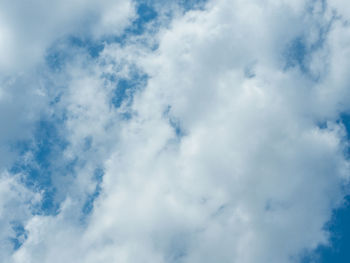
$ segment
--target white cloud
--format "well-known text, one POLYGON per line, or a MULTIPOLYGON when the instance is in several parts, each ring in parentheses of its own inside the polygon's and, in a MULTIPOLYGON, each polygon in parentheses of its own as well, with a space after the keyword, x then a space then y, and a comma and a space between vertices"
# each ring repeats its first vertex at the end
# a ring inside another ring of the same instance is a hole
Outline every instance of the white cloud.
POLYGON ((60 91, 54 90, 53 85, 57 90, 58 82, 58 77, 50 83, 46 78, 50 75, 45 71, 45 57, 48 51, 56 42, 72 35, 77 36, 83 39, 96 38, 112 34, 120 34, 126 26, 130 23, 134 16, 134 4, 130 1, 112 1, 108 0, 98 1, 93 0, 83 1, 78 0, 72 1, 48 1, 35 0, 23 2, 6 0, 0 2, 0 130, 0 147, 1 165, 8 166, 11 162, 9 145, 19 140, 28 139, 36 121, 48 112, 49 104, 60 91))
POLYGON ((35 194, 30 191, 20 183, 20 175, 11 175, 3 171, 0 176, 0 233, 0 242, 1 246, 0 251, 2 259, 6 259, 11 256, 11 252, 14 244, 11 242, 11 238, 20 240, 18 241, 23 243, 23 236, 16 236, 16 232, 14 226, 17 224, 25 224, 30 217, 31 214, 30 207, 36 205, 40 199, 40 194, 35 194))
MULTIPOLYGON (((116 44, 108 44, 98 60, 84 60, 72 63, 67 69, 68 80, 57 109, 67 109, 66 126, 70 145, 65 152, 67 158, 79 157, 85 163, 75 170, 75 179, 67 187, 67 197, 58 216, 35 216, 27 223, 28 239, 12 258, 12 262, 128 262, 244 262, 297 262, 301 253, 315 248, 329 239, 323 225, 330 219, 332 211, 340 205, 344 196, 342 185, 348 180, 349 164, 345 156, 345 128, 337 120, 339 113, 347 110, 348 27, 334 21, 321 46, 312 49, 320 40, 320 28, 324 30, 331 21, 330 8, 323 12, 319 6, 311 12, 306 1, 236 1, 222 0, 209 2, 204 10, 191 11, 174 19, 169 27, 161 29, 157 36, 145 35, 146 40, 154 37, 160 43, 157 50, 149 49, 135 39, 123 46, 116 44), (130 110, 126 104, 117 110, 110 104, 115 83, 105 78, 103 74, 113 74, 116 79, 129 77, 132 66, 142 70, 150 77, 145 88, 136 92, 130 110), (96 184, 91 178, 94 167, 103 164, 105 170, 101 193, 85 225, 80 225, 79 212, 87 194, 91 194, 96 184), (297 66, 286 68, 286 50, 297 38, 303 38, 309 54, 304 61, 309 70, 303 70, 297 66), (121 119, 120 113, 126 109, 132 111, 132 119, 121 119), (177 134, 170 119, 176 121, 183 134, 177 134), (84 140, 91 137, 91 149, 84 150, 84 140), (324 128, 318 127, 320 122, 325 122, 324 128)), ((107 14, 104 26, 116 20, 107 14)))
POLYGON ((54 41, 71 34, 85 36, 92 33, 99 36, 106 34, 112 34, 120 33, 127 26, 134 14, 134 9, 131 1, 126 0, 122 1, 113 1, 109 0, 97 1, 93 0, 83 1, 79 0, 69 1, 50 1, 50 2, 38 0, 27 1, 24 3, 17 1, 6 1, 1 1, 0 8, 0 29, 2 33, 0 44, 0 70, 5 72, 23 70, 23 68, 30 68, 36 63, 40 62, 45 54, 47 48, 51 46, 54 41))

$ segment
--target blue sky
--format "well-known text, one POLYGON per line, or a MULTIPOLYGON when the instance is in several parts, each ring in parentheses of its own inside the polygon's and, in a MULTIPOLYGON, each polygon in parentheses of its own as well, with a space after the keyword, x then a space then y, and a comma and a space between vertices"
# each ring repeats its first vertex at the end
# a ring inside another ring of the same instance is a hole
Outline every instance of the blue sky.
POLYGON ((0 258, 8 263, 55 262, 79 262, 83 263, 116 262, 203 263, 210 262, 269 263, 310 262, 333 263, 349 261, 349 222, 350 217, 349 188, 350 80, 348 76, 350 31, 347 24, 350 19, 350 5, 337 0, 265 1, 193 1, 123 0, 53 1, 49 4, 34 0, 24 8, 19 3, 5 0, 0 6, 0 258))

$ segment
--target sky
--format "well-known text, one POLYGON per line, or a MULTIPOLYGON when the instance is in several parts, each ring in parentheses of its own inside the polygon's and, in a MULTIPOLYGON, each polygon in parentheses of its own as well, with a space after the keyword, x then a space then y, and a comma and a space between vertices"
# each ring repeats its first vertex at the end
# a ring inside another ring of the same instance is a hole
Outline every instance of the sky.
POLYGON ((343 0, 84 0, 1 0, 0 5, 0 263, 96 263, 107 262, 130 263, 342 263, 350 261, 350 74, 350 4, 343 0))

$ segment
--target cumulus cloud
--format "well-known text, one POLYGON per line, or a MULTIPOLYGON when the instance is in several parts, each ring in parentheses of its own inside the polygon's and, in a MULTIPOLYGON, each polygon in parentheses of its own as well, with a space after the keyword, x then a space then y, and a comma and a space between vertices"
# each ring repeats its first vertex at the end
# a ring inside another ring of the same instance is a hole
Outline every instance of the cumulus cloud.
MULTIPOLYGON (((49 2, 33 0, 23 3, 16 1, 1 1, 0 6, 0 98, 1 103, 0 126, 0 148, 2 159, 7 159, 5 152, 11 150, 6 143, 30 138, 28 132, 33 129, 33 124, 46 114, 48 105, 60 91, 56 91, 51 88, 52 84, 58 82, 57 76, 50 84, 47 78, 45 64, 50 48, 61 41, 73 36, 84 39, 93 39, 108 35, 120 34, 126 26, 128 26, 135 14, 133 2, 127 1, 55 1, 49 2)), ((58 63, 52 60, 52 64, 58 63)))
MULTIPOLYGON (((300 262, 302 254, 328 242, 329 234, 324 227, 331 217, 332 211, 342 204, 349 172, 347 156, 347 133, 339 115, 348 112, 348 60, 346 10, 341 9, 339 1, 265 1, 249 1, 220 0, 207 2, 203 8, 173 13, 170 24, 164 17, 170 11, 157 9, 162 15, 153 19, 143 33, 126 37, 122 43, 104 42, 104 49, 94 59, 82 52, 77 54, 64 65, 60 73, 52 73, 51 79, 60 81, 45 96, 59 96, 56 102, 42 108, 63 115, 64 136, 68 145, 62 150, 61 163, 76 163, 69 176, 54 175, 53 182, 61 198, 57 215, 28 215, 24 220, 25 239, 19 248, 7 257, 9 262, 136 262, 300 262), (83 212, 88 201, 91 211, 83 212), (342 15, 335 17, 334 10, 342 15)), ((114 35, 127 16, 115 17, 116 9, 108 1, 98 4, 91 0, 92 11, 105 10, 97 27, 91 27, 92 35, 97 38, 106 31, 114 35)), ((132 10, 130 3, 120 1, 122 10, 132 10)), ((58 19, 49 30, 62 23, 58 19)), ((41 47, 46 49, 50 42, 41 47)))
POLYGON ((72 1, 55 1, 47 2, 38 0, 34 0, 23 3, 18 1, 2 1, 0 7, 1 11, 0 28, 2 35, 0 42, 1 65, 1 70, 17 70, 20 65, 20 70, 25 66, 30 67, 35 63, 40 62, 47 48, 60 38, 71 34, 83 36, 87 34, 91 34, 100 36, 106 34, 115 34, 120 33, 125 26, 127 26, 134 13, 133 6, 130 1, 93 1, 95 0, 83 1, 78 0, 72 1))
POLYGON ((3 259, 7 259, 10 256, 14 246, 18 246, 24 242, 26 232, 22 223, 27 221, 31 214, 31 208, 35 207, 40 200, 41 196, 40 193, 33 193, 24 187, 20 182, 20 175, 11 175, 7 173, 2 173, 0 177, 0 226, 1 232, 0 239, 1 247, 0 252, 3 259))

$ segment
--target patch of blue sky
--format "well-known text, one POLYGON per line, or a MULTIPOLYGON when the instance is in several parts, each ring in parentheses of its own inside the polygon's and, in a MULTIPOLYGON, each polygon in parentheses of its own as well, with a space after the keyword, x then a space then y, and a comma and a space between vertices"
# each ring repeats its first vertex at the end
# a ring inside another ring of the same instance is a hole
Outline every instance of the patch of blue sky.
POLYGON ((48 49, 45 59, 46 64, 49 69, 54 72, 59 72, 64 69, 67 64, 78 55, 85 54, 92 59, 98 58, 101 52, 104 48, 104 41, 99 39, 100 40, 94 40, 88 37, 81 38, 83 37, 73 36, 72 35, 67 37, 56 42, 53 46, 48 49))
POLYGON ((285 55, 286 63, 285 67, 286 69, 297 66, 304 72, 308 71, 307 70, 305 63, 306 56, 310 53, 304 41, 304 37, 298 37, 291 42, 287 48, 284 55, 285 55))
POLYGON ((12 222, 11 223, 11 227, 13 232, 13 236, 9 237, 9 241, 12 243, 13 247, 14 250, 18 250, 22 245, 24 243, 28 236, 28 232, 25 229, 22 223, 14 221, 12 222))
POLYGON ((48 67, 50 69, 54 71, 58 71, 62 69, 65 61, 67 57, 64 53, 57 49, 51 48, 51 50, 50 50, 45 58, 46 62, 46 64, 48 67))
MULTIPOLYGON (((157 4, 164 4, 164 2, 156 0, 137 0, 136 3, 136 11, 137 15, 135 20, 133 20, 130 26, 126 28, 123 34, 112 38, 106 39, 106 42, 117 42, 122 45, 126 44, 128 39, 133 36, 141 35, 146 32, 148 24, 156 21, 159 16, 157 9, 157 4)), ((202 9, 207 0, 177 0, 176 3, 180 6, 186 11, 197 9, 202 9)), ((153 32, 157 32, 157 29, 161 26, 165 27, 166 20, 163 16, 162 24, 158 23, 154 23, 153 32)), ((169 19, 168 22, 172 21, 171 20, 173 10, 169 10, 166 13, 169 19)), ((152 47, 153 50, 157 49, 157 45, 152 47)))
POLYGON ((62 41, 62 39, 58 41, 48 49, 45 58, 45 60, 47 68, 53 72, 59 72, 64 69, 65 66, 67 62, 69 62, 72 57, 71 55, 72 49, 71 47, 68 47, 67 40, 63 39, 62 41))
MULTIPOLYGON (((184 9, 184 11, 196 10, 197 9, 202 9, 204 6, 208 1, 209 0, 176 0, 174 1, 172 0, 168 2, 172 2, 177 4, 184 9)), ((155 5, 160 4, 165 5, 164 3, 168 4, 167 3, 168 0, 164 1, 165 0, 138 0, 139 3, 144 3, 148 5, 155 5)))
POLYGON ((350 224, 349 226, 350 218, 350 196, 347 196, 345 205, 341 208, 335 211, 332 219, 328 225, 328 228, 331 233, 331 246, 327 247, 323 246, 319 247, 316 252, 320 263, 339 263, 350 262, 350 251, 349 247, 350 241, 350 224))
POLYGON ((68 165, 64 167, 60 167, 56 164, 60 162, 62 153, 68 144, 60 132, 60 123, 53 120, 42 120, 37 123, 32 139, 30 140, 20 142, 13 146, 13 150, 19 152, 20 156, 10 170, 13 173, 19 173, 23 175, 22 180, 25 186, 34 191, 39 191, 43 193, 43 197, 39 207, 32 207, 34 214, 56 214, 58 211, 59 205, 55 200, 56 187, 53 185, 52 176, 58 168, 63 176, 68 169, 72 169, 68 165))
MULTIPOLYGON (((134 34, 138 35, 145 32, 145 27, 148 23, 157 19, 158 15, 156 5, 163 2, 156 0, 138 0, 136 3, 137 19, 133 21, 132 25, 126 29, 126 34, 134 34)), ((177 0, 176 3, 183 7, 186 12, 190 10, 203 8, 203 7, 207 0, 177 0)))
POLYGON ((75 47, 82 48, 86 49, 87 53, 93 58, 97 58, 102 50, 103 52, 104 46, 103 42, 95 40, 93 40, 90 38, 81 38, 74 36, 70 36, 68 40, 71 47, 75 47))
POLYGON ((91 212, 94 206, 94 203, 96 199, 100 194, 101 190, 101 184, 103 179, 104 173, 104 172, 103 168, 99 167, 95 169, 93 178, 96 184, 96 186, 94 192, 88 196, 82 208, 83 215, 82 220, 86 219, 86 218, 91 212))
MULTIPOLYGON (((136 1, 136 17, 129 26, 125 29, 123 33, 119 35, 106 37, 104 40, 107 43, 118 43, 122 45, 122 46, 128 43, 128 40, 132 37, 141 35, 145 33, 147 28, 147 25, 153 21, 158 17, 158 13, 151 3, 147 3, 146 1, 136 1)), ((152 48, 157 49, 157 46, 152 48)))
POLYGON ((341 263, 350 262, 350 251, 349 247, 350 241, 350 228, 349 224, 350 220, 350 196, 347 195, 345 205, 339 209, 335 210, 333 213, 332 219, 325 228, 331 234, 330 239, 330 243, 327 247, 323 245, 318 247, 315 251, 307 252, 302 256, 301 263, 341 263))
MULTIPOLYGON (((349 148, 350 142, 350 114, 346 113, 341 113, 343 114, 340 114, 339 118, 337 121, 337 123, 343 125, 345 128, 346 134, 346 138, 344 138, 344 142, 343 142, 345 145, 344 153, 349 161, 350 159, 350 146, 349 148)), ((324 127, 327 128, 327 124, 326 123, 324 127)), ((321 128, 323 128, 322 125, 321 128)))
MULTIPOLYGON (((325 230, 330 233, 330 242, 329 246, 320 246, 314 251, 305 254, 300 262, 305 263, 339 263, 350 262, 350 251, 349 247, 350 241, 350 195, 347 195, 343 206, 333 212, 332 218, 325 227, 325 230)), ((347 136, 346 140, 349 141, 350 139, 350 115, 343 113, 337 122, 343 124, 346 130, 347 136)), ((349 193, 350 185, 347 184, 343 186, 343 190, 345 193, 349 193)), ((350 158, 350 150, 348 147, 346 150, 347 158, 350 158)), ((327 128, 327 124, 323 123, 323 128, 327 128)))
MULTIPOLYGON (((55 215, 59 214, 60 204, 64 199, 64 196, 58 196, 66 193, 66 185, 62 184, 57 184, 57 182, 65 183, 70 181, 70 178, 62 179, 68 176, 73 178, 75 175, 75 169, 79 166, 84 165, 84 160, 80 160, 78 157, 72 160, 68 160, 63 157, 63 152, 69 144, 65 138, 64 129, 64 120, 51 119, 49 120, 41 120, 37 125, 32 140, 25 141, 18 143, 15 147, 20 154, 20 158, 12 167, 11 172, 23 174, 22 181, 29 189, 42 193, 42 199, 39 204, 30 208, 33 214, 48 215, 55 215), (28 161, 28 153, 31 157, 28 161)), ((96 188, 93 194, 88 196, 82 212, 87 215, 91 210, 94 202, 100 192, 100 186, 104 172, 102 168, 96 168, 93 175, 93 180, 96 184, 96 188)), ((92 137, 88 137, 84 139, 83 151, 89 151, 92 144, 92 137)))
POLYGON ((339 118, 338 122, 341 122, 344 126, 346 130, 347 138, 349 141, 350 139, 350 114, 346 113, 342 113, 340 116, 340 120, 339 118))
POLYGON ((294 39, 289 43, 285 49, 283 54, 284 62, 284 70, 288 70, 292 68, 297 68, 306 76, 312 81, 317 82, 322 78, 322 72, 316 72, 310 69, 310 65, 309 64, 312 57, 313 53, 317 51, 323 47, 325 38, 324 35, 325 34, 324 29, 320 29, 319 34, 319 39, 314 43, 310 45, 306 43, 305 37, 301 36, 294 39))
POLYGON ((176 137, 177 139, 181 139, 182 137, 186 135, 186 133, 182 126, 180 122, 171 112, 171 105, 168 105, 168 106, 164 112, 163 114, 164 118, 168 119, 168 121, 170 125, 173 129, 176 137))
MULTIPOLYGON (((334 13, 327 23, 317 24, 314 30, 317 31, 317 37, 314 42, 309 43, 303 35, 297 37, 287 44, 282 55, 285 62, 284 66, 284 70, 289 70, 287 69, 298 67, 302 73, 306 75, 310 79, 316 82, 320 80, 323 76, 325 72, 317 72, 310 70, 309 64, 311 58, 313 54, 323 48, 324 48, 327 36, 334 22, 340 18, 334 13)), ((308 3, 306 10, 309 14, 313 13, 315 8, 316 8, 316 4, 321 4, 321 8, 319 10, 319 5, 317 5, 317 12, 326 12, 326 8, 327 4, 325 0, 313 0, 308 3)))
POLYGON ((188 10, 199 9, 203 9, 203 8, 208 1, 209 0, 179 0, 180 4, 188 11, 188 10))
POLYGON ((175 133, 177 137, 177 138, 181 138, 185 134, 180 125, 180 123, 177 119, 173 118, 169 118, 169 123, 175 132, 175 133))
POLYGON ((127 106, 129 106, 133 101, 133 97, 134 93, 138 90, 142 90, 147 84, 148 78, 148 76, 139 70, 135 68, 134 68, 130 74, 131 75, 127 78, 121 78, 116 81, 117 83, 114 93, 111 99, 111 101, 114 107, 119 108, 123 103, 127 106))
POLYGON ((130 27, 126 29, 126 33, 139 35, 145 32, 145 28, 146 24, 153 20, 157 18, 158 15, 156 11, 151 5, 144 3, 141 2, 137 4, 136 12, 137 10, 137 19, 135 19, 130 27))

